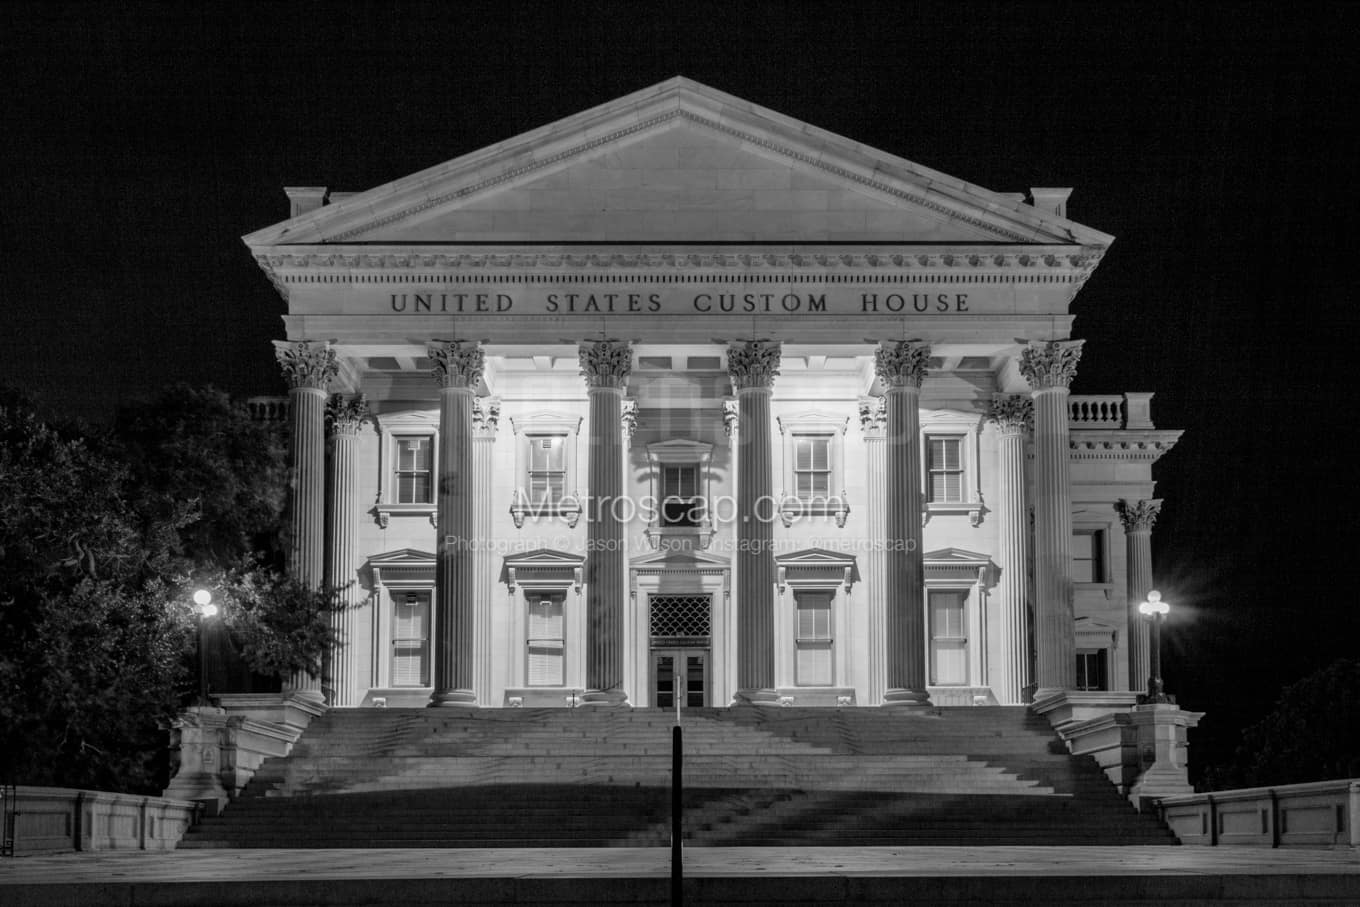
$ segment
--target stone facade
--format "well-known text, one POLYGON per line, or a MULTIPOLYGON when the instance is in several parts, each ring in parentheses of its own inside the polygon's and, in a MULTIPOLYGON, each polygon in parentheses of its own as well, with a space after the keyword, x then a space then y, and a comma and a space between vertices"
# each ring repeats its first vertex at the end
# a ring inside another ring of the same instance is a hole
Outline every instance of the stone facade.
POLYGON ((1142 688, 1147 651, 1134 608, 1151 583, 1152 465, 1180 435, 1153 427, 1146 392, 1085 398, 1068 393, 1081 356, 1070 305, 1113 238, 1065 218, 1066 191, 991 192, 679 78, 364 193, 308 194, 290 219, 244 239, 288 306, 278 355, 290 384, 296 495, 291 526, 298 574, 350 587, 343 646, 319 682, 296 678, 292 692, 336 706, 659 706, 755 703, 838 706, 1011 704, 1088 689, 1127 694, 1142 688), (328 394, 344 394, 334 405, 328 446, 323 415, 328 394))

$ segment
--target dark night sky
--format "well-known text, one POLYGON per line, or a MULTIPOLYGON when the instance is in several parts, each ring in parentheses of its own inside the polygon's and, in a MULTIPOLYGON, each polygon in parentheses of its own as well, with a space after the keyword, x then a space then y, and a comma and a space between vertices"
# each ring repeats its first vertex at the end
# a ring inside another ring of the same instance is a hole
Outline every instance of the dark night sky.
POLYGON ((1073 185, 1069 215, 1118 239, 1075 303, 1075 336, 1088 339, 1074 393, 1156 390, 1155 421, 1187 434, 1156 468, 1165 509, 1154 536, 1157 583, 1178 608, 1168 628, 1168 684, 1187 706, 1211 713, 1196 739, 1196 762, 1232 743, 1238 727, 1271 704, 1283 684, 1356 648, 1359 626, 1350 559, 1358 554, 1352 444, 1357 419, 1341 402, 1353 378, 1357 324, 1350 276, 1359 145, 1355 131, 1360 15, 1351 5, 880 4, 728 3, 452 4, 6 5, 0 13, 0 70, 7 88, 0 137, 5 329, 0 337, 0 382, 28 387, 60 412, 99 419, 121 400, 181 379, 250 394, 282 391, 268 340, 280 336, 283 305, 238 238, 286 216, 283 184, 364 190, 678 74, 997 191, 1073 185))

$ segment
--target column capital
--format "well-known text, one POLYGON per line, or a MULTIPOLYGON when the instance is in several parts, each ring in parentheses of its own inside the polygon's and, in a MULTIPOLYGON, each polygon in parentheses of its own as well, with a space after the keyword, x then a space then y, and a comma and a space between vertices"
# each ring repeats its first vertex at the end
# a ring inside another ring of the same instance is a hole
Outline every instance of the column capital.
POLYGON ((901 387, 920 388, 924 378, 931 352, 930 344, 917 339, 898 341, 883 341, 875 352, 875 369, 879 378, 890 388, 901 387))
POLYGON ((860 398, 858 403, 859 417, 862 431, 867 432, 881 431, 886 428, 886 397, 865 396, 860 398))
POLYGON ((990 400, 985 419, 994 423, 1003 434, 1022 434, 1033 427, 1033 401, 1031 397, 1024 395, 995 394, 990 400))
POLYGON ((485 357, 478 341, 456 340, 431 340, 427 346, 427 355, 433 362, 432 375, 441 388, 465 388, 474 389, 481 380, 485 363, 485 357))
POLYGON ((1067 389, 1075 375, 1085 340, 1073 340, 1059 341, 1055 340, 1044 342, 1032 341, 1020 352, 1019 369, 1033 391, 1056 388, 1067 389))
POLYGON ((756 388, 770 388, 779 372, 781 345, 780 341, 748 340, 729 345, 727 352, 728 372, 734 391, 756 388))
POLYGON ((636 429, 639 409, 638 402, 634 399, 622 399, 621 404, 621 421, 623 436, 625 443, 630 442, 636 429))
POLYGON ((369 408, 366 398, 362 393, 348 398, 336 392, 327 401, 325 411, 325 420, 329 433, 333 435, 357 435, 361 422, 369 415, 369 408))
POLYGON ((631 373, 632 363, 632 350, 630 342, 613 339, 606 339, 589 343, 582 343, 579 348, 579 354, 581 373, 586 379, 589 388, 624 388, 631 373))
POLYGON ((1126 499, 1121 499, 1113 504, 1126 532, 1151 531, 1159 514, 1162 499, 1150 499, 1140 500, 1131 503, 1126 499))
POLYGON ((326 390, 330 381, 336 377, 338 369, 335 353, 328 342, 294 341, 274 341, 276 358, 291 389, 308 388, 326 390))
POLYGON ((473 397, 472 422, 473 438, 494 440, 497 431, 500 412, 501 402, 498 397, 491 396, 481 398, 473 397))
POLYGON ((727 399, 722 402, 723 421, 725 433, 728 437, 732 437, 737 434, 739 427, 739 402, 734 399, 727 399))

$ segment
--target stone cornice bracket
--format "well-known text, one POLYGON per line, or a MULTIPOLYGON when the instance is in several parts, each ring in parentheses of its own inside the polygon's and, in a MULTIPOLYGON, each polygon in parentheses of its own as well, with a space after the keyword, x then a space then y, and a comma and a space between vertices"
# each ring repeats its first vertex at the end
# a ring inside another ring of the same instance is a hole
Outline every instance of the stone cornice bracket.
POLYGON ((327 402, 325 412, 326 425, 331 434, 357 434, 361 423, 369 414, 369 407, 366 398, 362 393, 348 398, 339 393, 331 395, 327 402))
POLYGON ((1021 352, 1018 367, 1033 391, 1056 388, 1068 388, 1076 373, 1084 340, 1073 340, 1029 342, 1021 352))
POLYGON ((739 403, 734 399, 727 399, 722 402, 724 430, 727 436, 732 437, 737 433, 739 426, 739 403))
POLYGON ((886 428, 886 397, 865 396, 860 398, 858 404, 859 416, 862 432, 881 431, 886 428))
POLYGON ((1149 499, 1141 500, 1131 503, 1126 499, 1121 499, 1115 502, 1114 506, 1126 532, 1143 531, 1151 531, 1159 514, 1163 499, 1149 499))
POLYGON ((780 341, 749 340, 730 345, 727 350, 728 372, 734 391, 758 388, 772 388, 774 377, 778 376, 781 353, 780 341))
POLYGON ((427 346, 427 355, 433 362, 432 375, 441 388, 476 388, 482 377, 485 363, 485 357, 478 341, 454 340, 433 340, 427 346))
POLYGON ((580 345, 579 352, 581 373, 586 379, 589 388, 624 388, 631 373, 632 363, 632 350, 630 342, 613 339, 607 339, 580 345))
POLYGON ((995 394, 989 403, 985 419, 994 423, 1002 433, 1024 433, 1033 429, 1033 399, 1025 395, 995 394))
POLYGON ((482 398, 474 397, 472 413, 474 436, 495 438, 500 414, 501 402, 498 397, 491 396, 482 398))
POLYGON ((883 341, 875 352, 875 369, 878 376, 887 387, 909 387, 920 388, 925 377, 931 350, 930 344, 918 339, 898 341, 883 341))
POLYGON ((637 426, 639 408, 638 403, 635 399, 626 399, 622 401, 621 414, 622 433, 625 441, 630 443, 637 426))
POLYGON ((338 366, 335 353, 329 342, 292 341, 274 341, 276 358, 291 389, 306 388, 325 390, 338 373, 338 366))

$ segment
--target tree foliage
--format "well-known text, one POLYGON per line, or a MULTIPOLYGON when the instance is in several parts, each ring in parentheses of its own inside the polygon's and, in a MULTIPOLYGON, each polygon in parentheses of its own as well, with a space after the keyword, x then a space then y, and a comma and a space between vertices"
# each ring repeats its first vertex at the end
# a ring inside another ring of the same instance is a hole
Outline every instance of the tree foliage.
POLYGON ((213 588, 225 626, 250 670, 269 674, 318 673, 321 654, 332 641, 330 614, 338 597, 301 586, 283 575, 278 528, 287 490, 283 446, 277 432, 251 420, 246 409, 217 391, 170 387, 160 399, 124 408, 111 433, 46 422, 24 395, 0 389, 0 566, 6 578, 0 590, 0 780, 120 790, 158 791, 156 767, 165 745, 162 727, 196 689, 193 661, 196 623, 189 596, 199 584, 213 588))
POLYGON ((1206 778, 1210 790, 1279 785, 1360 777, 1360 752, 1354 747, 1353 730, 1360 725, 1360 660, 1342 659, 1285 688, 1273 711, 1243 731, 1241 742, 1230 764, 1210 769, 1206 778))

